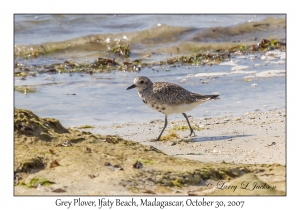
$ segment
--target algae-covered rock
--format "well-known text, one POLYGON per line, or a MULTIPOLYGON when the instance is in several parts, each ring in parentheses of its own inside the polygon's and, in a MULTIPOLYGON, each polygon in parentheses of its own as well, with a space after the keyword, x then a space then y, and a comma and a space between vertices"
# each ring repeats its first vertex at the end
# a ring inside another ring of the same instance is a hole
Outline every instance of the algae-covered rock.
POLYGON ((37 139, 38 140, 51 141, 51 139, 57 137, 58 134, 66 133, 70 133, 67 129, 63 127, 57 119, 51 118, 41 118, 36 115, 32 112, 28 110, 15 108, 14 111, 14 134, 17 136, 23 135, 29 137, 36 137, 37 139))

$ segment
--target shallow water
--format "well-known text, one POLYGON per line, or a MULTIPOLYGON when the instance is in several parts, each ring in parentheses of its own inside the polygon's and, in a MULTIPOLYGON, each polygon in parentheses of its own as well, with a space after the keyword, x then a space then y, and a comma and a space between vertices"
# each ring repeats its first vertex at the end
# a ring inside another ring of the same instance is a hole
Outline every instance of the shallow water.
MULTIPOLYGON (((133 59, 142 55, 152 53, 158 54, 171 53, 178 53, 177 48, 180 54, 198 52, 210 50, 216 50, 236 45, 236 43, 257 43, 263 38, 272 38, 285 42, 285 38, 286 22, 285 15, 116 15, 15 15, 15 52, 16 58, 22 57, 32 52, 37 52, 41 55, 45 55, 48 59, 52 58, 69 59, 76 59, 77 61, 94 60, 99 57, 108 55, 107 51, 112 48, 118 43, 129 44, 132 52, 131 57, 133 59)), ((41 56, 39 59, 35 59, 35 64, 39 64, 40 60, 45 56, 41 56)))
MULTIPOLYGON (((87 74, 75 73, 71 76, 68 74, 41 74, 26 80, 19 80, 16 78, 15 85, 27 85, 38 84, 41 86, 37 86, 38 92, 25 95, 15 91, 15 104, 17 107, 28 108, 43 117, 51 116, 59 119, 65 126, 89 124, 96 125, 101 125, 115 123, 138 122, 143 122, 156 119, 163 119, 162 114, 149 109, 139 98, 136 90, 126 90, 126 88, 132 84, 134 78, 140 75, 148 76, 153 81, 163 81, 176 83, 191 91, 204 94, 211 94, 216 92, 220 94, 220 100, 210 101, 188 113, 195 117, 214 116, 233 114, 239 114, 251 111, 259 110, 264 111, 276 108, 281 109, 285 107, 285 73, 268 77, 256 77, 255 75, 260 72, 274 71, 281 70, 285 72, 285 64, 276 64, 263 62, 262 66, 253 68, 253 62, 248 57, 244 58, 236 58, 237 63, 246 66, 250 69, 236 72, 231 70, 233 67, 229 65, 225 65, 193 67, 184 66, 173 68, 169 68, 167 71, 160 68, 145 68, 139 73, 134 73, 114 71, 104 74, 99 73, 91 75, 87 74), (252 81, 246 82, 244 77, 253 76, 252 81), (221 76, 208 76, 213 72, 221 76)), ((171 119, 183 117, 179 115, 174 115, 171 119)), ((258 64, 262 62, 259 60, 254 63, 258 64)))
MULTIPOLYGON (((285 73, 285 52, 271 51, 275 56, 262 53, 249 55, 235 56, 220 65, 204 66, 178 65, 174 68, 168 65, 142 68, 140 72, 113 71, 106 73, 96 73, 91 75, 86 73, 58 74, 37 73, 35 77, 27 76, 25 80, 15 77, 15 86, 34 85, 38 92, 23 94, 15 91, 15 107, 29 109, 42 117, 53 117, 59 119, 64 126, 77 126, 86 124, 95 125, 108 125, 117 123, 138 122, 146 122, 157 119, 163 119, 163 115, 148 108, 139 98, 136 90, 126 90, 132 83, 134 78, 141 75, 149 77, 153 82, 164 81, 178 84, 191 91, 203 94, 219 93, 221 99, 207 102, 186 114, 197 118, 232 114, 234 115, 257 110, 264 111, 271 109, 281 109, 285 107, 285 73)), ((100 57, 114 58, 114 55, 108 54, 107 49, 115 44, 115 39, 119 39, 125 43, 129 43, 132 51, 130 58, 134 59, 151 52, 150 60, 164 60, 170 57, 170 53, 190 54, 195 51, 200 52, 203 47, 208 47, 213 50, 221 48, 226 44, 259 42, 261 38, 272 37, 285 42, 285 15, 279 15, 138 15, 15 15, 15 61, 28 66, 47 65, 60 62, 70 59, 80 62, 91 62, 100 57), (39 52, 39 56, 35 58, 24 59, 24 55, 35 50, 39 52), (99 39, 98 43, 90 42, 99 39), (179 48, 180 52, 175 51, 179 48)), ((171 115, 169 119, 181 119, 182 115, 171 115)))
MULTIPOLYGON (((107 34, 105 35, 113 34, 132 33, 136 32, 143 36, 142 32, 149 30, 154 30, 162 26, 169 26, 169 32, 173 29, 185 28, 190 31, 202 31, 206 29, 228 29, 227 33, 234 32, 234 30, 245 30, 241 33, 265 31, 275 28, 275 23, 277 29, 285 23, 285 15, 199 15, 115 15, 16 15, 15 17, 15 44, 40 44, 48 42, 58 42, 92 35, 107 34), (257 26, 251 27, 246 23, 256 23, 257 26), (269 24, 268 26, 262 25, 265 23, 269 24)), ((226 33, 222 34, 218 33, 220 35, 226 35, 226 33)), ((279 36, 279 31, 276 32, 279 36)), ((234 34, 239 36, 239 33, 234 34)))

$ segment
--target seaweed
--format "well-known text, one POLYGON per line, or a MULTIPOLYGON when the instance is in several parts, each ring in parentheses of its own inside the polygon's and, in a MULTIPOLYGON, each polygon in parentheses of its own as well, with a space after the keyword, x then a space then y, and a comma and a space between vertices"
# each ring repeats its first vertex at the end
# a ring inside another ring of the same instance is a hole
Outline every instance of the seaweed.
MULTIPOLYGON (((239 43, 235 46, 228 49, 220 49, 213 51, 208 50, 205 52, 200 52, 196 49, 188 55, 175 56, 171 53, 169 58, 160 61, 150 62, 144 60, 150 55, 142 56, 133 60, 130 56, 132 55, 130 45, 126 42, 120 43, 120 41, 116 42, 114 47, 108 49, 108 53, 109 57, 105 58, 99 57, 95 61, 88 63, 89 62, 79 63, 70 59, 69 59, 61 63, 55 63, 47 65, 26 66, 26 60, 33 58, 33 59, 39 56, 35 51, 25 56, 24 63, 17 63, 16 61, 14 66, 15 70, 14 76, 23 79, 28 76, 36 76, 36 73, 46 74, 67 73, 86 73, 91 75, 94 73, 103 73, 114 70, 123 71, 141 71, 144 66, 162 66, 163 70, 165 65, 170 65, 174 67, 182 65, 215 65, 225 61, 236 55, 270 51, 275 49, 285 51, 286 49, 286 44, 270 37, 269 39, 262 39, 259 43, 255 44, 247 45, 243 43, 239 43)), ((179 48, 177 48, 178 54, 179 52, 179 48)), ((170 69, 166 69, 167 72, 170 69)))
POLYGON ((86 124, 86 125, 79 126, 78 129, 82 129, 95 128, 95 126, 90 125, 86 124))

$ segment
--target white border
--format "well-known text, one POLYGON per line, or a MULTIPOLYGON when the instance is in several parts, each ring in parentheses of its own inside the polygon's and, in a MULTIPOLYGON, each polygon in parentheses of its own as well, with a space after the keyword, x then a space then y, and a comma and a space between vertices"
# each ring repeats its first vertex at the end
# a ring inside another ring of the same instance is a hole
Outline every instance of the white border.
MULTIPOLYGON (((1 68, 0 96, 2 96, 2 101, 0 110, 1 114, 1 124, 0 128, 2 136, 1 141, 1 181, 0 200, 2 209, 17 209, 30 208, 31 210, 40 209, 54 209, 56 197, 13 197, 13 140, 12 136, 13 132, 13 74, 12 70, 13 64, 13 13, 110 13, 114 14, 123 13, 218 13, 287 13, 287 43, 288 47, 287 60, 287 97, 288 101, 287 108, 288 130, 287 140, 288 150, 287 155, 288 167, 287 176, 287 197, 268 197, 264 196, 258 197, 204 197, 208 200, 245 200, 246 203, 243 209, 269 209, 273 207, 282 208, 289 206, 298 206, 296 195, 298 184, 296 177, 298 171, 297 156, 297 144, 299 141, 297 129, 299 130, 299 104, 298 100, 299 92, 300 71, 299 66, 299 41, 300 37, 298 32, 299 22, 298 5, 291 2, 261 1, 253 0, 244 2, 239 0, 229 1, 220 0, 210 1, 125 1, 116 0, 110 1, 59 1, 55 0, 49 1, 24 1, 16 0, 3 3, 1 14, 1 24, 2 28, 1 33, 1 59, 2 63, 1 68)), ((166 200, 180 200, 184 197, 162 197, 166 200)), ((69 200, 79 197, 62 197, 69 200)), ((100 197, 90 197, 91 200, 96 200, 100 197)), ((83 199, 89 199, 88 196, 83 199)))

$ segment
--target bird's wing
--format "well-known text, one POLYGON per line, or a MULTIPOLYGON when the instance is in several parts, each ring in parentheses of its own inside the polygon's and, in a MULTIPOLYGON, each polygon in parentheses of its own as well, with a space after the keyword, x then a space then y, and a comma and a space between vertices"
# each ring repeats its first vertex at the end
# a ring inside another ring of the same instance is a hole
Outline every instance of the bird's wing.
POLYGON ((205 95, 204 95, 193 93, 187 90, 176 84, 160 82, 157 82, 153 84, 153 95, 156 99, 162 103, 166 103, 172 105, 179 105, 185 103, 189 104, 198 101, 205 101, 211 99, 205 95))

